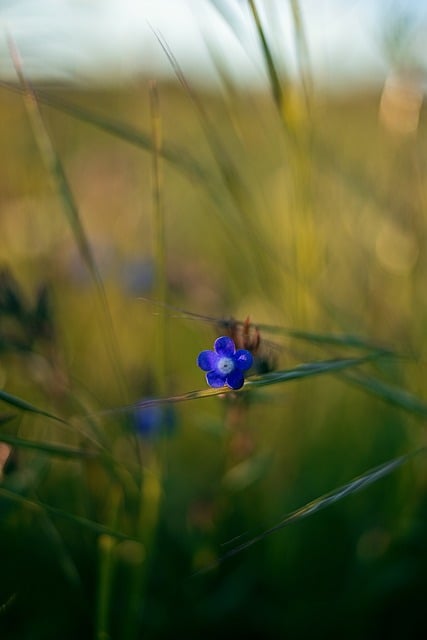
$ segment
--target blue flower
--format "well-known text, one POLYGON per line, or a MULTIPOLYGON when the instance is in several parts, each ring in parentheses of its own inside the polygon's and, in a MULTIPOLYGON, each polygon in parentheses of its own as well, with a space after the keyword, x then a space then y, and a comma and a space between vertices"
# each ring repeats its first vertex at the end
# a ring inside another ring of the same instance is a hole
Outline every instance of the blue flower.
MULTIPOLYGON (((171 405, 154 405, 137 408, 134 414, 135 427, 139 435, 144 438, 151 439, 162 434, 167 435, 171 435, 175 429, 176 423, 176 417, 174 409, 171 405)), ((143 398, 146 400, 150 398, 143 398)))
POLYGON ((214 346, 214 351, 210 350, 202 351, 199 355, 197 361, 198 366, 204 371, 206 371, 206 379, 209 386, 216 388, 226 385, 233 389, 238 389, 242 387, 244 382, 244 376, 243 372, 249 369, 252 365, 253 361, 253 357, 251 353, 243 348, 236 351, 234 341, 229 337, 223 336, 216 339, 214 346))

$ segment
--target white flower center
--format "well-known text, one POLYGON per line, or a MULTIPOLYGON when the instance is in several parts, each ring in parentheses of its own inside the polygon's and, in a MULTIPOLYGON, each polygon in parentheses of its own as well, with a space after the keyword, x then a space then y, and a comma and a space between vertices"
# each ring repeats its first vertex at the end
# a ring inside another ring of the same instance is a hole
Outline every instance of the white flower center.
POLYGON ((220 373, 224 375, 228 374, 235 369, 235 365, 232 359, 228 357, 223 357, 218 360, 217 368, 220 373))

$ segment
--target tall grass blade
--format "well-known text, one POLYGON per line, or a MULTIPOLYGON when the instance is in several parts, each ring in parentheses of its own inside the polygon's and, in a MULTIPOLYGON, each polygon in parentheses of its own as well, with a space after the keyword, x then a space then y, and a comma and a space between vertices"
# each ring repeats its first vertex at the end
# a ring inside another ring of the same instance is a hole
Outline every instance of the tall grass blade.
POLYGON ((373 484, 391 473, 419 454, 427 452, 425 446, 410 453, 397 457, 374 468, 352 480, 348 483, 328 493, 321 496, 289 514, 277 524, 266 530, 256 536, 232 549, 227 553, 220 557, 218 561, 219 563, 232 557, 266 538, 290 525, 309 517, 349 496, 362 490, 373 484))
POLYGON ((266 65, 270 83, 273 98, 282 120, 283 120, 284 92, 269 44, 254 0, 248 0, 248 2, 259 37, 262 51, 266 65))
MULTIPOLYGON (((163 142, 162 137, 162 124, 160 110, 159 96, 157 85, 153 82, 150 86, 150 110, 152 137, 152 190, 154 241, 155 283, 156 298, 160 301, 161 308, 165 308, 167 297, 167 280, 165 222, 165 214, 162 195, 162 177, 160 159, 160 154, 163 142)), ((167 392, 165 383, 166 377, 166 313, 160 313, 159 324, 157 331, 157 345, 155 377, 156 381, 156 393, 163 394, 167 392)))
POLYGON ((257 249, 258 255, 259 270, 253 270, 253 277, 265 292, 266 285, 270 286, 274 283, 271 277, 272 269, 268 270, 271 279, 260 281, 260 273, 268 269, 267 264, 276 268, 278 256, 273 253, 271 246, 267 244, 263 227, 261 223, 261 217, 254 203, 254 199, 251 193, 251 186, 244 179, 239 168, 223 144, 220 137, 203 104, 189 83, 174 54, 165 40, 158 31, 153 32, 168 59, 176 76, 192 103, 197 113, 206 138, 219 171, 223 183, 229 195, 233 206, 227 206, 223 203, 225 210, 220 213, 221 219, 225 218, 227 227, 232 231, 232 237, 235 250, 238 243, 242 258, 247 256, 247 264, 251 265, 253 261, 253 251, 257 249), (245 241, 241 240, 239 235, 235 230, 240 228, 245 229, 245 241), (251 242, 246 241, 250 238, 251 242))

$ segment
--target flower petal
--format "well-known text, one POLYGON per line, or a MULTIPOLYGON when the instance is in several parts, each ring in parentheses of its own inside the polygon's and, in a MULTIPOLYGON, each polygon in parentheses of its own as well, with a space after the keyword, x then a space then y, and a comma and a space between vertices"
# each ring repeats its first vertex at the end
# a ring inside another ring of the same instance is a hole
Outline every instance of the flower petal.
POLYGON ((206 375, 206 380, 209 386, 216 388, 224 386, 226 382, 225 376, 223 376, 219 375, 216 371, 209 371, 206 375))
POLYGON ((204 371, 210 371, 216 368, 219 357, 214 351, 210 350, 206 350, 201 352, 198 356, 197 361, 198 366, 204 371))
POLYGON ((214 348, 217 354, 222 357, 231 357, 235 352, 235 346, 233 340, 227 336, 223 336, 216 339, 214 344, 214 348))
POLYGON ((243 372, 236 368, 227 376, 226 381, 227 385, 233 389, 239 389, 243 386, 244 380, 243 372))
POLYGON ((233 357, 236 367, 242 371, 244 371, 248 369, 252 366, 253 362, 253 356, 249 351, 244 349, 239 349, 241 350, 237 350, 233 357))

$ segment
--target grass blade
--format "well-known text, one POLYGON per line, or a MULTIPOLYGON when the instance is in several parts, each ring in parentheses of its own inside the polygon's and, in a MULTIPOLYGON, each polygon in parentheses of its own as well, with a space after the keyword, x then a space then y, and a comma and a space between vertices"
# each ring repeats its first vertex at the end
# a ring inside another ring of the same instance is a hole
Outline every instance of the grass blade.
POLYGON ((98 452, 58 444, 33 441, 5 434, 0 433, 0 441, 16 447, 34 450, 54 456, 69 458, 92 458, 100 456, 98 452))
POLYGON ((259 542, 265 538, 282 529, 315 514, 347 497, 364 489, 393 472, 418 454, 426 452, 426 447, 423 447, 407 454, 397 457, 382 464, 357 477, 341 487, 319 497, 289 514, 277 524, 266 530, 256 536, 234 548, 219 558, 218 563, 222 562, 259 542))
MULTIPOLYGON (((251 391, 255 388, 297 380, 317 375, 338 373, 346 369, 358 366, 366 363, 384 355, 381 351, 361 358, 340 358, 309 363, 302 364, 293 369, 277 371, 263 374, 247 380, 243 388, 238 393, 243 393, 251 391)), ((161 398, 155 398, 149 399, 136 403, 99 412, 95 415, 108 415, 118 413, 125 413, 168 403, 177 403, 196 399, 213 397, 228 394, 234 394, 237 392, 228 387, 222 387, 220 388, 210 388, 188 392, 183 394, 161 398)))
POLYGON ((321 345, 336 346, 381 351, 385 354, 391 355, 394 353, 390 348, 380 346, 368 338, 352 334, 336 334, 320 333, 300 330, 269 325, 260 324, 256 325, 259 330, 270 334, 281 335, 308 342, 321 345))
POLYGON ((24 400, 16 396, 14 396, 0 389, 0 400, 14 407, 26 412, 32 413, 52 419, 63 424, 68 425, 68 423, 63 419, 44 410, 40 409, 24 400))
POLYGON ((248 2, 258 34, 270 82, 271 89, 274 101, 282 119, 283 117, 283 113, 284 95, 282 85, 280 81, 278 72, 275 65, 273 56, 269 46, 265 32, 263 28, 259 14, 254 0, 248 0, 248 2))
MULTIPOLYGON (((76 119, 91 125, 102 131, 142 149, 149 152, 153 152, 153 143, 151 135, 137 129, 133 126, 108 117, 103 114, 98 113, 59 97, 51 95, 41 89, 33 89, 34 94, 39 102, 55 110, 67 114, 76 119)), ((196 158, 195 158, 185 149, 169 143, 164 143, 159 153, 164 159, 183 173, 202 182, 210 182, 211 178, 209 174, 196 158)), ((23 88, 0 80, 0 86, 9 91, 23 94, 23 88)))
POLYGON ((343 378, 362 387, 367 391, 379 397, 390 404, 396 406, 421 417, 427 418, 427 404, 416 396, 410 393, 405 390, 389 384, 375 377, 364 374, 356 373, 358 374, 346 374, 343 378))
POLYGON ((384 355, 380 352, 365 357, 357 358, 340 358, 302 364, 293 369, 266 373, 253 379, 248 380, 244 388, 249 390, 251 388, 264 386, 323 374, 336 373, 349 368, 361 365, 377 357, 384 355))
POLYGON ((135 540, 133 537, 121 532, 112 529, 104 525, 81 516, 75 515, 37 500, 31 500, 11 490, 0 487, 0 498, 12 502, 17 503, 24 507, 37 512, 46 512, 51 515, 65 519, 75 524, 91 531, 99 535, 107 535, 119 540, 135 540))
MULTIPOLYGON (((283 327, 275 325, 254 323, 253 326, 260 331, 267 334, 288 337, 316 344, 323 345, 365 349, 372 351, 382 352, 386 355, 395 355, 391 349, 375 343, 370 339, 362 336, 351 334, 342 334, 320 333, 283 327)), ((217 318, 203 315, 195 312, 185 310, 178 307, 145 297, 137 298, 142 301, 174 313, 171 317, 180 319, 191 320, 197 320, 211 324, 220 328, 229 329, 234 325, 244 325, 243 320, 217 318)))
POLYGON ((105 332, 105 343, 118 384, 121 389, 123 397, 126 397, 126 387, 120 364, 119 352, 111 315, 103 283, 92 250, 90 243, 81 220, 78 207, 69 184, 61 161, 54 146, 40 110, 35 92, 24 74, 19 54, 13 41, 9 37, 9 47, 13 63, 21 86, 25 105, 32 130, 42 158, 61 199, 63 209, 71 229, 82 259, 92 279, 97 294, 97 298, 105 320, 102 326, 105 332))

